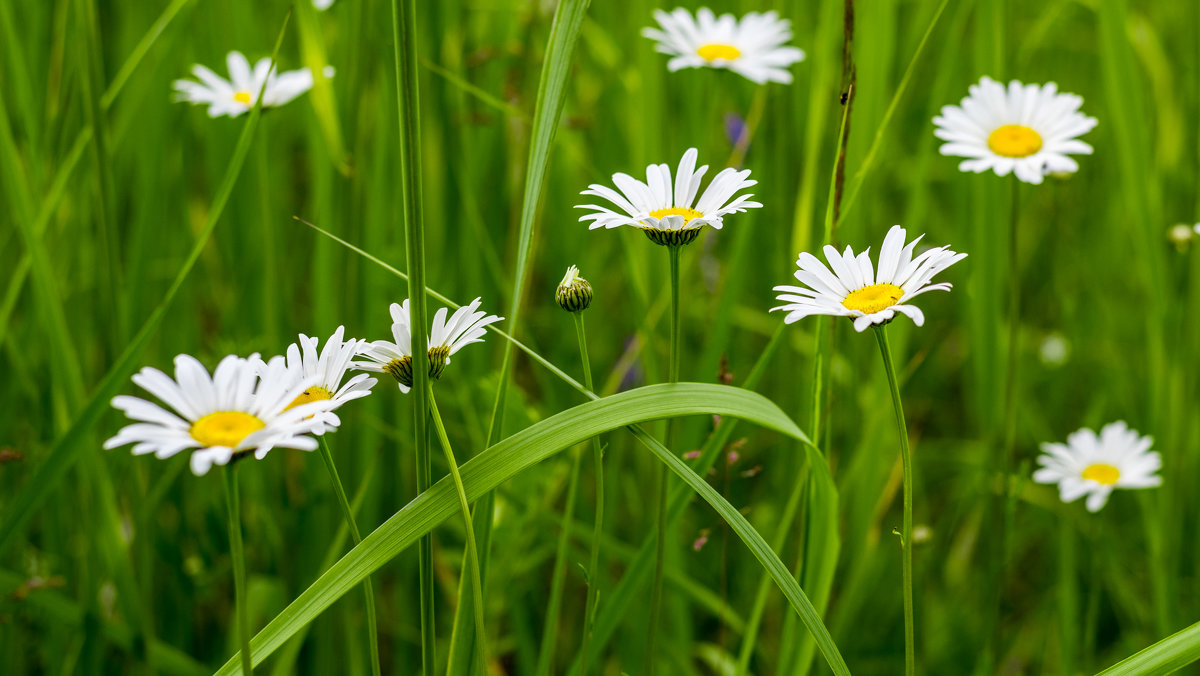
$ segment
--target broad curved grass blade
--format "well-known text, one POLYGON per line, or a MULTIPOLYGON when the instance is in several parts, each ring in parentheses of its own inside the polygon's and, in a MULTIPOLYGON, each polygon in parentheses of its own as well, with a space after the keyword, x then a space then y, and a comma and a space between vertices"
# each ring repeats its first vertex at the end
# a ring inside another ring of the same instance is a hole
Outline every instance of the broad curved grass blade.
MULTIPOLYGON (((758 394, 735 387, 690 383, 650 386, 591 401, 556 414, 491 446, 459 468, 469 499, 474 500, 537 463, 568 447, 619 427, 629 426, 650 450, 717 510, 759 559, 812 632, 836 675, 847 676, 849 672, 829 633, 798 584, 774 552, 747 520, 685 463, 635 425, 642 422, 688 415, 713 414, 743 419, 807 443, 805 435, 775 404, 758 394)), ((251 642, 255 660, 262 661, 368 575, 458 512, 457 496, 448 476, 417 497, 370 534, 269 623, 251 642)), ((240 666, 236 654, 216 673, 233 676, 240 666)))
POLYGON ((1158 676, 1172 673, 1200 659, 1200 621, 1164 639, 1104 670, 1097 676, 1158 676))

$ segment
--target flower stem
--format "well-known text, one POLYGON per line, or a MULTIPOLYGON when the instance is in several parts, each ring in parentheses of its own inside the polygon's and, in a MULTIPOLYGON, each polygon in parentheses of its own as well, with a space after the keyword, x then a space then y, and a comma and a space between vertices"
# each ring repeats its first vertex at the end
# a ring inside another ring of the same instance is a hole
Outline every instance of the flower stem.
MULTIPOLYGON (((352 508, 340 479, 328 444, 324 436, 320 436, 320 443, 321 455, 333 485, 334 491, 340 504, 347 527, 355 545, 359 544, 362 540, 353 512, 352 508)), ((378 635, 375 604, 371 576, 364 578, 363 586, 372 671, 373 676, 381 676, 381 671, 379 658, 378 635)))
POLYGON ((912 523, 912 466, 908 435, 896 373, 884 325, 875 325, 875 331, 887 374, 899 432, 903 475, 903 495, 902 550, 903 599, 905 622, 905 672, 907 676, 912 676, 916 673, 915 664, 915 650, 913 596, 912 523))
POLYGON ((250 632, 246 602, 245 559, 241 528, 240 508, 236 477, 237 463, 231 463, 224 471, 224 483, 229 515, 230 548, 233 567, 238 634, 243 675, 247 676, 253 673, 253 665, 250 647, 250 632))
MULTIPOLYGON (((604 486, 603 452, 599 437, 592 437, 595 478, 595 490, 596 496, 595 515, 588 572, 588 596, 585 609, 584 631, 581 643, 581 676, 588 676, 590 665, 590 643, 598 600, 600 572, 600 542, 603 530, 604 502, 605 491, 604 486)), ((580 352, 585 387, 590 391, 594 391, 584 325, 583 312, 573 312, 580 352)))
POLYGON ((1015 439, 1017 414, 1016 409, 1016 395, 1018 384, 1018 360, 1020 304, 1020 288, 1018 246, 1019 191, 1021 182, 1014 177, 1012 181, 1012 195, 1010 233, 1010 250, 1008 278, 1010 283, 1008 316, 1009 332, 1006 379, 1004 397, 1005 427, 1002 462, 1002 470, 1004 474, 1004 488, 1003 495, 1007 495, 1007 485, 1015 439))
POLYGON ((470 581, 473 593, 473 605, 479 666, 486 674, 487 657, 484 617, 484 605, 478 553, 470 508, 456 461, 433 394, 432 383, 428 387, 428 403, 433 422, 444 452, 446 460, 459 500, 464 523, 470 581))
MULTIPOLYGON (((656 554, 648 634, 645 673, 649 676, 653 675, 655 662, 655 639, 659 620, 663 581, 666 537, 666 522, 668 477, 666 468, 661 465, 658 469, 658 478, 656 516, 656 554)), ((668 371, 668 383, 678 383, 680 328, 680 306, 679 297, 680 271, 679 266, 680 246, 668 246, 670 265, 671 299, 670 347, 668 371)), ((666 424, 665 447, 671 448, 673 427, 669 419, 666 424)))

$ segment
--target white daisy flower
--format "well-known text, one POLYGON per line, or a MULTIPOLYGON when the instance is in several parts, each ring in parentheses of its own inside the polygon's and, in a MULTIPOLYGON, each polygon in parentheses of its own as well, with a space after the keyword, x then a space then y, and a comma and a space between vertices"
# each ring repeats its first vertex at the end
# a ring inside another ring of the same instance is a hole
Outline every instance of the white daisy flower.
MULTIPOLYGON (((286 350, 286 366, 289 377, 295 382, 314 382, 289 404, 290 408, 317 401, 330 401, 331 408, 314 415, 316 424, 313 429, 314 434, 323 435, 328 430, 336 429, 340 424, 340 419, 334 411, 349 401, 367 396, 378 381, 364 373, 356 374, 343 384, 343 380, 352 365, 351 361, 366 345, 366 341, 355 339, 343 340, 344 327, 339 326, 326 342, 319 354, 317 348, 320 339, 300 334, 298 344, 294 343, 286 350)), ((267 364, 258 360, 259 370, 266 370, 267 364)))
POLYGON ((751 170, 724 169, 716 175, 697 202, 696 195, 708 165, 695 169, 698 153, 695 148, 690 148, 682 155, 673 184, 669 167, 665 164, 647 166, 647 182, 642 182, 624 173, 614 174, 613 181, 620 193, 606 186, 594 184, 580 194, 602 197, 617 205, 624 214, 602 206, 588 204, 575 207, 595 210, 581 217, 580 221, 591 221, 588 229, 611 228, 626 225, 641 228, 651 240, 658 244, 675 246, 687 244, 694 240, 705 225, 718 229, 722 228, 724 215, 761 207, 760 203, 749 200, 751 194, 735 195, 741 190, 755 185, 757 181, 748 179, 751 170))
POLYGON ((273 358, 259 374, 256 356, 246 360, 231 354, 221 361, 211 377, 203 365, 191 355, 176 356, 174 380, 158 369, 146 367, 132 377, 132 381, 171 407, 173 413, 154 403, 137 397, 121 395, 114 398, 111 404, 137 422, 123 428, 103 445, 110 449, 132 443, 134 455, 153 453, 161 460, 191 448, 191 469, 197 475, 204 475, 214 464, 225 465, 238 455, 252 451, 260 460, 275 446, 313 451, 318 443, 308 435, 317 424, 317 416, 332 405, 332 400, 316 401, 293 407, 292 403, 317 381, 316 376, 296 383, 290 376, 283 357, 273 358))
POLYGON ((685 68, 711 67, 729 69, 759 84, 769 82, 792 83, 792 76, 787 67, 805 58, 803 50, 785 45, 792 37, 789 21, 780 19, 775 11, 763 13, 750 12, 739 20, 730 13, 717 17, 707 8, 698 9, 695 19, 686 9, 678 8, 669 13, 657 9, 653 14, 661 28, 644 28, 641 35, 656 41, 656 51, 673 56, 667 67, 672 72, 685 68))
POLYGON ((313 6, 319 11, 323 11, 329 8, 333 4, 334 0, 312 0, 313 6))
POLYGON ((1063 502, 1071 502, 1087 494, 1086 506, 1089 512, 1097 512, 1104 506, 1114 488, 1147 488, 1161 486, 1162 478, 1156 475, 1162 465, 1160 453, 1148 451, 1153 443, 1152 437, 1142 437, 1120 420, 1105 426, 1098 436, 1091 429, 1083 428, 1069 435, 1066 444, 1044 443, 1040 446, 1044 454, 1036 458, 1040 468, 1032 475, 1035 482, 1047 484, 1058 483, 1063 502))
MULTIPOLYGON (((482 299, 477 298, 467 306, 461 307, 447 320, 447 308, 440 308, 434 316, 432 329, 428 342, 429 374, 432 379, 437 380, 450 362, 450 357, 466 345, 482 341, 486 326, 504 318, 478 311, 482 299)), ((394 341, 374 341, 360 351, 360 355, 369 361, 353 361, 352 366, 363 370, 390 374, 396 379, 402 392, 407 393, 413 385, 411 336, 412 332, 409 310, 409 303, 407 299, 401 304, 391 303, 390 310, 393 321, 392 330, 394 341)))
POLYGON ((1059 94, 1055 83, 1024 85, 1015 79, 1007 87, 985 76, 980 83, 969 88, 970 95, 962 100, 961 106, 943 106, 941 115, 934 118, 936 136, 946 142, 940 149, 941 154, 969 158, 959 165, 960 170, 979 173, 991 169, 1001 177, 1013 172, 1021 181, 1039 185, 1047 174, 1070 174, 1078 171, 1078 165, 1068 154, 1092 154, 1092 146, 1076 138, 1096 127, 1097 120, 1078 112, 1083 98, 1073 94, 1059 94))
MULTIPOLYGON (((251 110, 255 105, 259 91, 265 86, 263 97, 263 108, 283 106, 313 87, 313 73, 307 68, 280 73, 272 69, 269 56, 262 58, 252 68, 244 55, 232 50, 227 56, 227 65, 231 80, 225 80, 206 67, 198 64, 193 66, 193 73, 199 81, 181 79, 174 82, 175 100, 210 106, 207 114, 213 118, 225 115, 236 117, 251 110)), ((325 77, 333 77, 335 70, 328 66, 323 70, 325 77)))
POLYGON ((824 252, 830 268, 821 263, 816 257, 806 252, 799 254, 795 276, 805 287, 782 285, 773 288, 783 293, 776 298, 786 304, 771 309, 787 311, 785 322, 789 324, 811 315, 852 316, 855 330, 861 332, 871 325, 890 322, 897 312, 908 315, 917 326, 923 325, 924 315, 916 306, 907 304, 912 298, 928 291, 952 289, 949 283, 930 284, 931 279, 938 273, 966 257, 965 253, 952 252, 947 246, 929 249, 914 258, 913 253, 923 234, 906 245, 906 230, 897 224, 888 231, 881 248, 877 272, 873 267, 868 250, 856 256, 849 245, 841 255, 833 246, 824 246, 824 252))

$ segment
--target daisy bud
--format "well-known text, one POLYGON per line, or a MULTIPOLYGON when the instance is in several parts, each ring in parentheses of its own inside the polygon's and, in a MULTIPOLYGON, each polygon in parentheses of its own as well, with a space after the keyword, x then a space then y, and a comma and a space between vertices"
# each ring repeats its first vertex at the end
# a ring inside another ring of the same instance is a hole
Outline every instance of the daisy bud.
POLYGON ((593 289, 588 281, 580 277, 578 268, 573 265, 568 268, 564 277, 558 286, 555 293, 555 300, 560 307, 569 312, 580 312, 588 308, 593 298, 593 289))
POLYGON ((1192 226, 1185 224, 1177 224, 1168 229, 1167 238, 1180 252, 1186 251, 1191 241, 1197 234, 1197 230, 1192 226))

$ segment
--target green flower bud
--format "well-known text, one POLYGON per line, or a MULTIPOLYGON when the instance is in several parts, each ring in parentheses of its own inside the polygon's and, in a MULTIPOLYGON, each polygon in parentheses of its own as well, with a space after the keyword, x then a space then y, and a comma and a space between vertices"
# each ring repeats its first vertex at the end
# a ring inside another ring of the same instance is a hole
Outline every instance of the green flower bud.
POLYGON ((580 312, 588 308, 593 298, 593 291, 589 282, 579 276, 579 269, 573 265, 568 268, 565 276, 556 289, 555 297, 556 301, 561 308, 569 312, 580 312))

